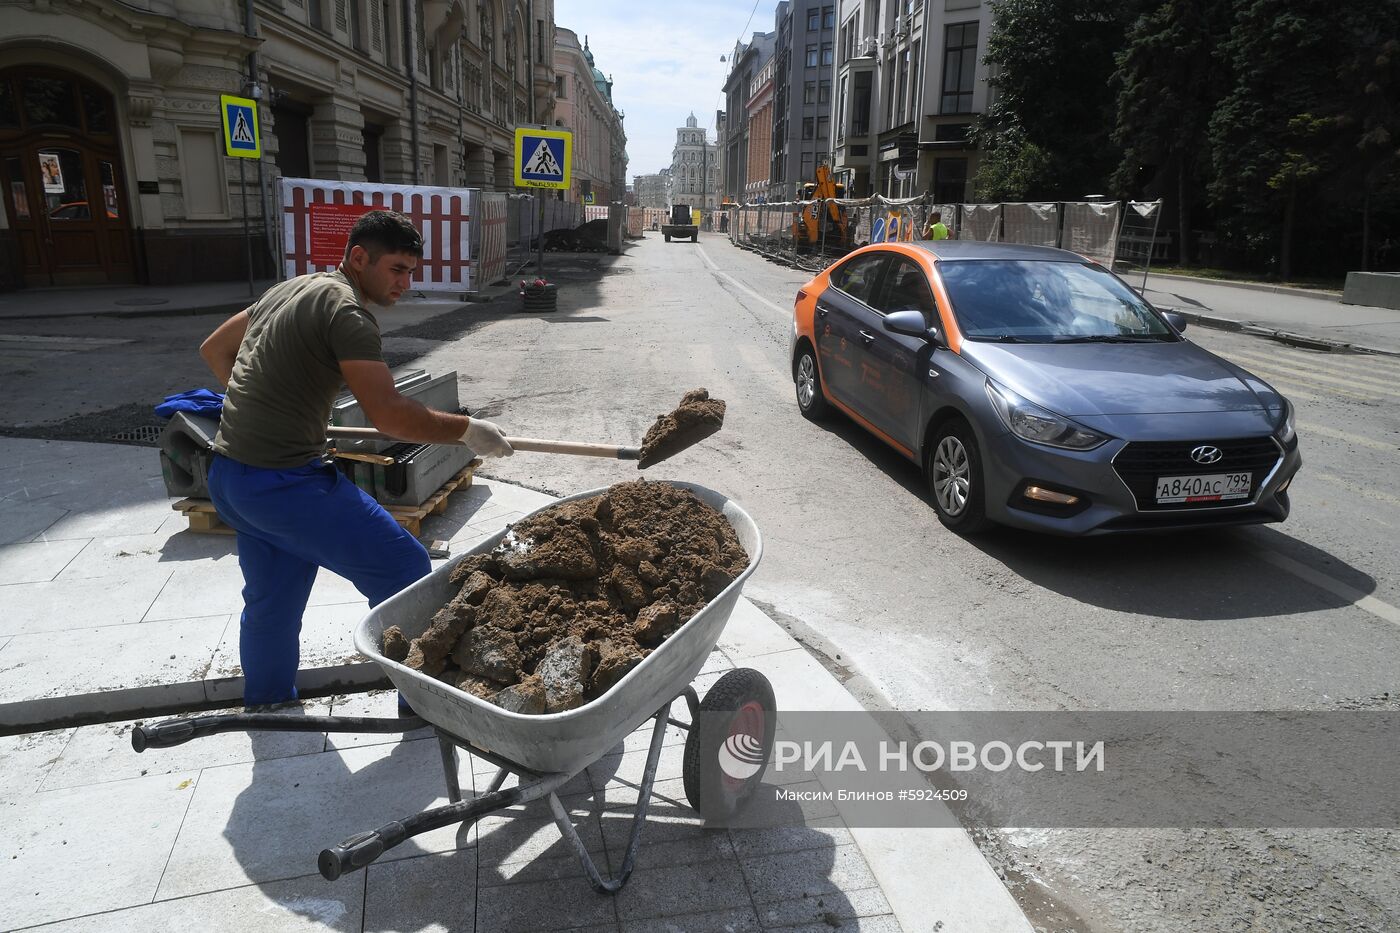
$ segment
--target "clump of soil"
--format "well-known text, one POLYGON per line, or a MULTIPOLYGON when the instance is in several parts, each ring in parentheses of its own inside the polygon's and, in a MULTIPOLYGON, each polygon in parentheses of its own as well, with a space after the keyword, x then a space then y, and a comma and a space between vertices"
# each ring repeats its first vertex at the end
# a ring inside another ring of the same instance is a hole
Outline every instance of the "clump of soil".
POLYGON ((552 507, 511 526, 502 542, 490 552, 467 556, 453 568, 450 581, 461 589, 434 617, 427 631, 410 643, 396 626, 384 631, 383 650, 387 656, 506 709, 526 713, 554 713, 575 708, 603 694, 745 570, 749 559, 726 518, 686 489, 641 480, 613 485, 602 495, 552 507))
POLYGON ((711 399, 706 389, 698 388, 685 393, 679 406, 669 414, 660 415, 644 436, 638 465, 639 469, 645 469, 668 458, 719 431, 723 424, 726 405, 723 400, 711 399))

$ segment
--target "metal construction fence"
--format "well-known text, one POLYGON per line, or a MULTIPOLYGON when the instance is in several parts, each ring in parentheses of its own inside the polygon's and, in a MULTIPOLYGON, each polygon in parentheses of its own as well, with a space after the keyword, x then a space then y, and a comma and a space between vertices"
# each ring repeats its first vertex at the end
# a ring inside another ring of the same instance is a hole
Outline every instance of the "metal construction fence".
POLYGON ((1123 202, 937 203, 927 196, 905 199, 874 198, 784 202, 733 206, 728 209, 727 226, 731 242, 776 260, 816 272, 851 249, 876 242, 924 240, 936 219, 948 227, 951 238, 1057 247, 1076 252, 1112 268, 1146 266, 1160 247, 1155 230, 1162 202, 1123 202))
POLYGON ((507 256, 504 277, 511 278, 522 268, 532 262, 536 251, 536 239, 543 233, 558 229, 574 229, 584 222, 583 205, 545 197, 543 201, 543 218, 541 218, 541 201, 534 194, 505 194, 508 202, 506 230, 507 256))

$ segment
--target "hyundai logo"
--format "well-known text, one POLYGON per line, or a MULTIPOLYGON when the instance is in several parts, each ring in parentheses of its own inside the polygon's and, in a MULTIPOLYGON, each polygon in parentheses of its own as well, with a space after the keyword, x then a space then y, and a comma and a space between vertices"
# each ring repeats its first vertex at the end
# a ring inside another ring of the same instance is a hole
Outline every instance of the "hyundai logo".
POLYGON ((1190 453, 1190 458, 1200 464, 1207 465, 1214 464, 1220 461, 1223 457, 1223 453, 1218 447, 1207 445, 1202 445, 1193 449, 1190 453))

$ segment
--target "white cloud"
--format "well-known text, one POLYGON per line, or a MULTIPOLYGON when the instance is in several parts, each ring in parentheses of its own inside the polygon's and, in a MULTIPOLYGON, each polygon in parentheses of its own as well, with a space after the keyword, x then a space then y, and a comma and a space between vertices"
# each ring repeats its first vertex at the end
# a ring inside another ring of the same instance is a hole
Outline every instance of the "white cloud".
POLYGON ((629 159, 628 176, 653 173, 669 165, 677 129, 693 110, 701 126, 710 128, 713 141, 715 110, 723 107, 723 85, 729 64, 718 61, 721 55, 729 57, 744 25, 754 11, 744 39, 756 31, 772 31, 775 0, 734 0, 682 4, 663 0, 598 3, 594 0, 555 0, 555 24, 587 37, 599 71, 613 78, 614 103, 625 115, 629 159))

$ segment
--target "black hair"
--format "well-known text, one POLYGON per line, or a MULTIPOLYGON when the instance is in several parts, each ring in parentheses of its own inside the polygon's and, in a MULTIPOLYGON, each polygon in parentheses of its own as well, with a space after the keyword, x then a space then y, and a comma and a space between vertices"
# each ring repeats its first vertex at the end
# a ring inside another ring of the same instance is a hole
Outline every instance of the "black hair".
POLYGON ((347 253, 355 246, 360 246, 368 252, 371 262, 376 262, 384 253, 404 253, 419 258, 423 256, 423 238, 408 218, 398 212, 386 210, 373 210, 361 216, 355 223, 349 235, 346 249, 347 253))

